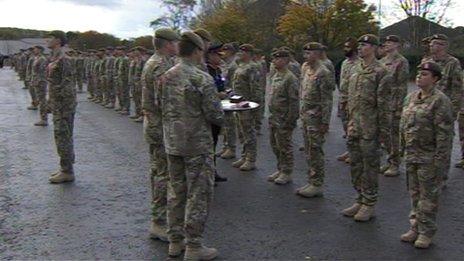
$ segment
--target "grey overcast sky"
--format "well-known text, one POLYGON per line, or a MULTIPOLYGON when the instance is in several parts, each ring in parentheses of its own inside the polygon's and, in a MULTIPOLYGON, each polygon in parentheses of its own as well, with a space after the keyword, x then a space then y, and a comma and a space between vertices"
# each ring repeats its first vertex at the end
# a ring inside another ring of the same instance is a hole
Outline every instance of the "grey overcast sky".
MULTIPOLYGON (((0 0, 0 5, 2 12, 0 23, 0 27, 15 27, 33 29, 49 30, 58 29, 68 31, 80 31, 95 30, 101 32, 114 34, 115 36, 123 38, 129 38, 144 35, 152 34, 152 30, 149 26, 149 22, 163 13, 159 0, 0 0)), ((389 18, 383 18, 381 23, 385 26, 404 18, 402 11, 394 8, 399 0, 381 0, 383 9, 389 18)), ((449 10, 449 17, 453 24, 453 26, 464 25, 464 16, 460 13, 464 8, 464 1, 460 0, 456 0, 455 6, 449 10)), ((378 4, 380 0, 366 0, 367 3, 371 3, 378 4)))

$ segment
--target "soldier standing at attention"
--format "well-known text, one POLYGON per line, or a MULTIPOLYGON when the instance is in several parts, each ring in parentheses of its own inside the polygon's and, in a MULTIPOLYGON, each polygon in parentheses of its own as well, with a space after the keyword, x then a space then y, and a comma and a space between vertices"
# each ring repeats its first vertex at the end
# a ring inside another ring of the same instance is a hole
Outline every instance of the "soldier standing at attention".
POLYGON ((96 89, 95 94, 95 98, 93 101, 98 104, 100 104, 104 103, 104 98, 103 96, 106 89, 107 80, 106 75, 105 59, 105 55, 106 49, 104 48, 100 48, 97 53, 97 60, 95 64, 95 72, 98 80, 97 81, 96 89))
POLYGON ((403 102, 407 94, 408 83, 409 79, 409 64, 407 59, 398 52, 401 47, 401 41, 399 37, 395 35, 390 35, 386 37, 384 44, 385 56, 380 61, 387 69, 391 76, 391 88, 390 92, 391 96, 391 116, 390 143, 386 144, 388 155, 387 165, 382 168, 381 170, 385 176, 389 177, 398 176, 399 174, 400 157, 399 152, 399 126, 401 117, 403 102))
POLYGON ((349 112, 348 135, 348 147, 351 159, 351 177, 352 183, 358 195, 354 204, 350 207, 341 211, 345 216, 352 217, 357 221, 369 221, 374 215, 374 207, 377 201, 378 195, 378 178, 380 167, 380 143, 387 141, 389 136, 390 116, 390 91, 388 71, 376 58, 376 51, 379 44, 379 40, 376 35, 367 34, 358 39, 358 51, 361 61, 356 67, 352 76, 349 82, 349 97, 348 102, 349 112))
POLYGON ((169 256, 174 257, 180 255, 184 246, 184 237, 186 243, 184 260, 212 260, 219 254, 215 248, 208 248, 203 245, 202 239, 212 198, 214 173, 212 160, 213 146, 211 131, 211 124, 219 126, 223 125, 223 113, 217 91, 212 78, 209 74, 199 69, 198 65, 203 62, 205 45, 199 36, 191 32, 182 33, 179 49, 180 62, 166 73, 163 80, 162 95, 162 108, 164 136, 164 142, 168 159, 169 176, 168 199, 168 214, 169 256))
POLYGON ((163 138, 163 127, 161 109, 161 96, 159 84, 161 83, 161 78, 167 70, 174 66, 174 59, 178 52, 178 41, 181 37, 174 30, 166 28, 161 28, 155 31, 153 42, 154 47, 156 51, 145 64, 141 77, 142 85, 142 107, 144 115, 144 135, 146 140, 149 145, 150 161, 150 174, 152 198, 152 220, 150 230, 150 237, 153 239, 159 239, 163 241, 167 241, 167 223, 166 219, 167 191, 167 185, 169 178, 167 170, 167 160, 163 138))
POLYGON ((70 182, 74 181, 74 172, 73 168, 74 160, 73 134, 75 109, 77 105, 76 94, 74 86, 72 86, 74 75, 70 59, 64 53, 62 48, 66 43, 66 36, 64 32, 60 31, 52 31, 50 34, 51 38, 48 41, 48 46, 52 52, 47 69, 50 105, 53 117, 55 144, 56 142, 57 151, 60 158, 60 170, 52 175, 48 180, 52 183, 57 183, 70 182))
POLYGON ((95 95, 96 84, 95 69, 94 67, 96 62, 96 53, 97 51, 93 49, 89 49, 88 52, 89 54, 87 66, 87 87, 88 95, 87 99, 91 101, 92 100, 94 99, 95 95))
POLYGON ((106 48, 106 57, 104 60, 104 65, 106 78, 104 94, 105 98, 105 108, 112 109, 116 108, 115 107, 115 91, 116 85, 114 80, 115 70, 115 58, 113 54, 114 52, 114 48, 110 46, 106 48))
POLYGON ((144 47, 138 46, 139 47, 135 47, 133 55, 134 56, 135 64, 133 79, 134 88, 133 96, 135 107, 135 116, 139 116, 133 120, 136 122, 143 122, 142 103, 142 88, 141 77, 145 61, 143 58, 143 56, 146 50, 144 47))
POLYGON ((130 105, 130 101, 128 85, 128 67, 129 63, 125 53, 126 46, 118 46, 116 49, 117 57, 115 61, 114 67, 115 69, 114 73, 114 78, 116 89, 118 101, 120 108, 119 113, 123 115, 129 115, 130 105))
MULTIPOLYGON (((236 125, 235 114, 232 112, 225 112, 225 121, 224 125, 222 129, 223 137, 223 148, 219 155, 224 159, 231 159, 236 157, 236 125)), ((233 80, 233 76, 237 67, 237 57, 236 55, 237 51, 233 44, 229 43, 224 45, 222 49, 223 51, 224 68, 222 70, 224 74, 225 82, 225 90, 232 90, 233 88, 232 84, 233 80)))
POLYGON ((428 248, 437 229, 436 222, 438 202, 444 175, 448 170, 446 163, 448 155, 450 154, 453 135, 454 119, 452 113, 452 106, 448 97, 438 89, 438 83, 442 76, 440 66, 432 61, 420 64, 416 82, 419 89, 409 95, 405 100, 401 121, 401 142, 406 164, 406 171, 408 182, 408 187, 411 198, 412 208, 409 216, 411 227, 409 231, 401 236, 402 241, 414 243, 415 248, 428 248))
POLYGON ((75 63, 76 67, 76 73, 77 91, 78 93, 82 93, 83 91, 84 70, 84 59, 83 55, 81 51, 77 51, 75 52, 76 54, 75 59, 76 59, 75 63))
MULTIPOLYGON (((353 38, 347 38, 344 44, 343 50, 346 58, 342 63, 341 68, 339 90, 339 113, 342 123, 345 134, 345 138, 347 133, 348 119, 349 112, 348 111, 348 92, 349 82, 350 78, 354 72, 353 69, 355 68, 359 61, 357 50, 357 41, 353 38)), ((347 151, 341 155, 337 157, 337 160, 346 162, 350 162, 349 152, 347 151)))
POLYGON ((28 56, 26 64, 25 83, 25 85, 29 91, 29 92, 31 99, 31 105, 26 109, 31 110, 37 110, 37 107, 38 103, 36 93, 34 88, 32 85, 32 66, 35 59, 35 56, 33 52, 33 48, 32 47, 28 49, 28 56))
MULTIPOLYGON (((252 56, 254 49, 253 45, 249 44, 244 44, 240 46, 239 59, 239 63, 233 77, 233 88, 236 94, 242 96, 246 101, 260 102, 261 91, 259 86, 261 82, 260 73, 252 60, 252 56)), ((257 141, 254 117, 257 112, 249 111, 245 111, 238 113, 238 127, 243 139, 241 158, 233 163, 232 166, 243 171, 250 171, 256 169, 257 141)))
POLYGON ((268 181, 283 185, 291 181, 291 176, 293 169, 293 158, 292 135, 296 126, 296 122, 299 116, 299 80, 288 68, 291 57, 290 51, 284 50, 278 50, 272 54, 275 72, 270 81, 269 119, 270 135, 270 142, 274 153, 277 159, 277 171, 268 177, 268 181))
POLYGON ((32 65, 32 86, 31 86, 34 90, 36 94, 39 108, 40 120, 33 125, 38 126, 48 126, 48 116, 47 93, 47 60, 43 53, 44 48, 41 46, 35 46, 33 50, 35 57, 34 61, 32 65))
MULTIPOLYGON (((439 65, 442 69, 441 73, 442 77, 438 82, 437 88, 450 98, 452 106, 454 123, 460 113, 462 104, 463 94, 463 72, 459 60, 448 53, 449 45, 448 36, 441 34, 431 36, 430 51, 431 56, 429 61, 433 61, 439 65)), ((448 174, 451 158, 451 153, 449 153, 447 161, 448 171, 445 172, 443 185, 445 188, 448 178, 448 174)), ((461 143, 463 143, 464 137, 464 133, 460 133, 460 137, 461 143)), ((464 122, 461 117, 458 118, 461 119, 461 127, 464 122)), ((450 145, 452 148, 452 140, 450 145)))
POLYGON ((308 184, 296 190, 297 195, 310 198, 313 197, 322 196, 323 191, 322 187, 325 173, 324 168, 324 155, 323 146, 325 142, 325 136, 329 129, 332 104, 333 83, 334 83, 332 74, 322 62, 323 54, 323 47, 320 43, 314 42, 310 42, 304 46, 304 55, 306 62, 306 68, 302 73, 302 80, 301 89, 302 91, 300 116, 302 120, 306 147, 307 161, 309 166, 308 177, 308 184))

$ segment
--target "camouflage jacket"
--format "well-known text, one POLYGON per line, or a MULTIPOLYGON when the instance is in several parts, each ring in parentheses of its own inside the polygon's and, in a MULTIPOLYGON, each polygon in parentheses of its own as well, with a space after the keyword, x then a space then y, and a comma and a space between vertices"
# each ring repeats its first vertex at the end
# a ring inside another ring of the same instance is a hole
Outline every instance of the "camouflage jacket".
POLYGON ((97 59, 96 66, 95 64, 96 69, 96 73, 98 76, 98 78, 101 83, 105 83, 108 80, 107 75, 106 58, 101 58, 103 59, 97 59))
POLYGON ((442 91, 446 95, 450 98, 452 105, 454 118, 455 118, 461 107, 463 93, 463 72, 459 60, 451 55, 446 55, 448 56, 441 60, 433 59, 432 60, 439 64, 442 68, 442 77, 438 84, 438 89, 442 91))
POLYGON ((163 134, 161 108, 160 109, 161 102, 160 98, 161 94, 159 93, 161 89, 158 86, 161 80, 162 75, 174 65, 174 58, 172 57, 165 56, 155 53, 145 64, 141 75, 142 93, 142 108, 145 113, 144 134, 146 139, 149 144, 163 144, 163 134), (155 97, 155 90, 158 92, 155 97))
POLYGON ((269 112, 270 112, 269 119, 269 125, 286 129, 292 129, 296 127, 296 122, 299 116, 299 82, 296 76, 287 68, 285 71, 281 72, 276 71, 270 81, 270 89, 269 112))
POLYGON ((332 90, 334 90, 336 89, 335 74, 335 68, 331 60, 329 59, 325 59, 321 61, 322 63, 330 72, 332 83, 331 82, 332 90))
POLYGON ((225 79, 226 79, 225 83, 226 89, 231 89, 234 87, 232 86, 233 78, 234 74, 237 67, 238 66, 235 57, 228 62, 225 62, 221 68, 221 69, 224 74, 225 79))
POLYGON ((261 85, 260 73, 256 65, 252 62, 244 63, 242 62, 238 64, 233 77, 233 88, 236 94, 244 97, 245 100, 257 102, 260 103, 262 94, 260 83, 261 85))
POLYGON ((84 74, 84 58, 82 57, 75 57, 75 61, 76 71, 77 77, 78 77, 82 78, 84 74))
POLYGON ((32 78, 31 80, 34 85, 40 84, 38 83, 42 82, 46 82, 47 80, 47 74, 46 69, 47 71, 47 65, 48 61, 44 55, 39 55, 35 57, 35 58, 32 65, 32 78))
POLYGON ((364 65, 364 62, 361 60, 354 69, 354 73, 349 80, 349 91, 348 106, 349 112, 348 135, 352 137, 357 137, 365 139, 376 139, 380 137, 388 141, 390 122, 390 84, 389 75, 386 68, 377 60, 373 61, 370 65, 364 65))
POLYGON ((54 114, 59 113, 63 114, 68 113, 74 113, 77 103, 75 89, 73 85, 73 71, 70 58, 64 54, 62 49, 53 52, 47 67, 47 77, 49 92, 49 104, 54 114))
POLYGON ((409 78, 409 63, 407 59, 399 53, 394 54, 385 56, 380 61, 387 69, 390 74, 391 85, 391 90, 390 92, 392 105, 391 110, 401 110, 403 103, 405 96, 406 98, 407 93, 409 78))
POLYGON ((25 80, 29 82, 32 80, 32 67, 35 57, 34 55, 30 55, 27 61, 26 66, 26 71, 25 80))
POLYGON ((127 57, 125 56, 120 56, 122 57, 117 57, 114 64, 114 81, 120 86, 126 86, 128 82, 128 73, 129 61, 127 57))
POLYGON ((134 76, 133 76, 135 72, 135 59, 131 59, 129 60, 128 71, 128 84, 129 86, 133 86, 134 84, 134 76))
POLYGON ((339 100, 342 103, 347 103, 348 101, 348 96, 349 80, 353 73, 354 73, 354 69, 356 66, 360 61, 361 60, 357 57, 353 59, 346 58, 342 63, 341 67, 340 80, 339 91, 340 95, 339 100))
POLYGON ((303 71, 301 87, 301 102, 302 107, 300 111, 300 115, 303 122, 307 122, 310 120, 319 119, 320 123, 329 126, 332 106, 332 95, 333 91, 332 86, 333 82, 331 72, 320 62, 316 70, 313 74, 310 74, 309 66, 305 66, 306 70, 303 71))
POLYGON ((444 166, 451 149, 454 121, 452 117, 452 109, 450 100, 447 96, 437 89, 433 89, 429 97, 421 98, 422 90, 418 90, 408 95, 405 100, 400 124, 401 146, 403 152, 406 163, 432 163, 444 166))
POLYGON ((213 144, 211 132, 211 124, 222 126, 224 115, 213 79, 209 74, 199 69, 197 64, 185 59, 181 59, 181 61, 167 72, 164 76, 162 91, 162 112, 164 136, 164 143, 167 153, 171 155, 182 156, 192 156, 213 153, 213 144))
POLYGON ((115 61, 116 59, 113 55, 105 57, 104 61, 104 65, 105 71, 104 70, 105 77, 108 82, 113 82, 115 78, 115 61))
POLYGON ((289 64, 289 69, 299 80, 301 76, 301 64, 296 61, 297 60, 291 59, 290 63, 289 64))

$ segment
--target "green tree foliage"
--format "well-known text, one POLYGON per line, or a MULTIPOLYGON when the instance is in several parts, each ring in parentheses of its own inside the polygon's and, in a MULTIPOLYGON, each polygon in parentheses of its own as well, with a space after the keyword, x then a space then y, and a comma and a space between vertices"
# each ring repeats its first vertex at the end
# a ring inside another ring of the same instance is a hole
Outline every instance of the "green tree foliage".
POLYGON ((455 2, 451 0, 398 0, 399 6, 404 12, 408 17, 415 16, 419 16, 439 24, 449 22, 445 18, 446 13, 449 9, 455 2))
POLYGON ((96 49, 109 46, 116 46, 121 44, 120 39, 110 34, 95 32, 97 31, 88 31, 81 33, 77 33, 73 39, 70 39, 69 43, 68 43, 70 47, 81 50, 90 49, 96 49))
POLYGON ((48 31, 33 30, 7 27, 4 27, 0 28, 0 39, 5 40, 15 40, 25 38, 40 38, 44 37, 47 32, 48 31))
POLYGON ((138 38, 133 39, 132 45, 133 47, 138 46, 142 46, 146 48, 147 49, 153 49, 153 37, 148 35, 149 36, 136 37, 138 38))
POLYGON ((274 47, 282 43, 276 31, 277 19, 281 14, 282 10, 281 1, 272 0, 268 1, 241 0, 229 1, 224 4, 219 6, 214 10, 198 16, 193 27, 202 27, 210 31, 215 38, 224 43, 228 42, 251 43, 257 47, 268 52, 274 47))
POLYGON ((286 43, 296 48, 300 48, 304 44, 309 41, 318 41, 332 48, 339 46, 347 37, 354 36, 356 37, 366 33, 378 33, 378 26, 373 14, 376 9, 371 6, 367 6, 363 0, 337 0, 333 1, 321 0, 307 0, 305 1, 293 1, 289 2, 284 15, 280 17, 277 30, 281 36, 285 39, 286 43))
POLYGON ((150 26, 154 28, 163 27, 170 27, 179 30, 185 28, 187 28, 191 21, 194 15, 194 9, 197 4, 195 0, 162 0, 162 5, 168 10, 163 16, 159 17, 154 20, 150 22, 150 26))

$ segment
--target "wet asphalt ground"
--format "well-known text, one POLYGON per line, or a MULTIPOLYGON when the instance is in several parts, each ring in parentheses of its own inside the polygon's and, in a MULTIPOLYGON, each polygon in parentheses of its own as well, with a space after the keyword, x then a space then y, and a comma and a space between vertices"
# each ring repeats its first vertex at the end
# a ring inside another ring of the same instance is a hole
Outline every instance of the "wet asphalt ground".
MULTIPOLYGON (((167 244, 149 239, 148 232, 150 216, 148 162, 147 146, 142 136, 142 124, 132 122, 126 117, 87 101, 85 93, 78 96, 79 102, 75 122, 76 180, 73 184, 53 185, 48 183, 48 175, 57 169, 58 161, 53 140, 53 127, 36 127, 32 125, 38 118, 38 112, 26 110, 30 97, 11 69, 0 69, 0 259, 78 259, 163 260, 167 258, 167 244)), ((300 129, 294 132, 295 161, 294 182, 286 186, 278 186, 266 181, 266 177, 275 170, 275 160, 269 144, 267 128, 263 128, 263 135, 259 137, 259 150, 258 169, 252 172, 241 172, 231 167, 230 161, 218 160, 218 170, 230 180, 216 187, 214 203, 205 233, 205 244, 219 248, 221 260, 332 260, 336 259, 351 260, 462 260, 464 252, 464 171, 452 167, 448 187, 441 196, 438 221, 438 232, 430 250, 417 250, 412 245, 400 242, 399 236, 408 229, 408 214, 410 206, 404 175, 394 178, 379 177, 380 197, 376 210, 377 217, 369 223, 358 223, 341 215, 340 210, 352 204, 355 194, 350 182, 348 166, 334 159, 346 149, 341 126, 334 109, 330 130, 325 147, 326 157, 326 172, 325 193, 323 198, 303 199, 294 194, 295 189, 305 184, 307 167, 303 153, 296 149, 303 143, 300 129)), ((460 158, 457 137, 454 144, 453 164, 460 158)))

